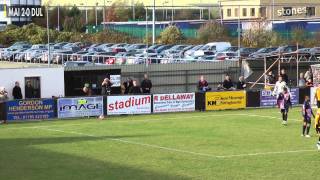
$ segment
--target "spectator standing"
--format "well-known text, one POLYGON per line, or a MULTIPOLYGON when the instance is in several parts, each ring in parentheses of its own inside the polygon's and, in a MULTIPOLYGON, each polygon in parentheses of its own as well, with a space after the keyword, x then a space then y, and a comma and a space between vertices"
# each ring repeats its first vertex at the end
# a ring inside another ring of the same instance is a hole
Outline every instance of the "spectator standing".
POLYGON ((30 99, 35 97, 35 91, 32 85, 31 86, 31 81, 27 81, 27 83, 25 87, 25 97, 26 99, 30 99))
POLYGON ((83 88, 82 90, 85 96, 92 96, 93 94, 92 89, 91 89, 89 84, 87 83, 86 83, 83 88))
POLYGON ((227 74, 223 83, 223 85, 222 85, 224 90, 233 90, 234 89, 233 84, 233 83, 230 76, 228 75, 227 74))
POLYGON ((208 87, 208 83, 205 79, 203 75, 202 76, 201 74, 200 79, 198 83, 198 87, 197 87, 199 92, 206 92, 211 89, 208 87))
MULTIPOLYGON (((8 94, 5 89, 4 87, 0 87, 0 102, 3 102, 8 100, 8 94)), ((6 120, 2 120, 0 123, 6 123, 6 120)), ((2 112, 0 112, 0 113, 4 113, 2 112)))
POLYGON ((15 87, 13 88, 12 95, 15 100, 22 99, 23 98, 22 93, 19 82, 17 80, 15 83, 15 87))
POLYGON ((289 81, 289 80, 288 76, 285 71, 285 69, 282 69, 280 73, 280 75, 282 78, 284 82, 286 82, 287 85, 289 81))
POLYGON ((125 90, 124 94, 128 94, 131 90, 133 86, 133 80, 130 78, 128 78, 127 81, 124 82, 123 85, 125 89, 125 90))
POLYGON ((298 86, 299 87, 305 87, 306 85, 306 81, 304 77, 304 73, 300 73, 299 77, 298 86))
POLYGON ((312 80, 313 79, 312 75, 313 77, 312 73, 312 69, 310 67, 307 72, 306 70, 306 73, 304 74, 304 78, 307 82, 310 78, 312 80))
POLYGON ((142 92, 140 87, 137 85, 137 81, 134 80, 132 83, 133 83, 133 85, 129 92, 129 94, 141 94, 141 92, 142 92))
POLYGON ((147 74, 144 74, 144 78, 142 82, 141 83, 142 92, 148 94, 150 94, 151 93, 152 83, 150 79, 149 79, 147 74))
POLYGON ((8 94, 4 87, 0 87, 0 102, 2 102, 8 100, 8 94))
POLYGON ((243 76, 241 76, 240 75, 239 80, 237 83, 237 89, 239 90, 243 90, 247 87, 246 84, 245 80, 243 76))
POLYGON ((272 71, 269 71, 267 77, 267 82, 270 86, 270 84, 275 84, 275 78, 276 80, 275 76, 272 71))
POLYGON ((313 84, 312 79, 308 79, 305 85, 307 87, 313 87, 313 84))
POLYGON ((105 78, 102 83, 101 95, 111 95, 111 89, 112 85, 111 81, 107 78, 105 78))

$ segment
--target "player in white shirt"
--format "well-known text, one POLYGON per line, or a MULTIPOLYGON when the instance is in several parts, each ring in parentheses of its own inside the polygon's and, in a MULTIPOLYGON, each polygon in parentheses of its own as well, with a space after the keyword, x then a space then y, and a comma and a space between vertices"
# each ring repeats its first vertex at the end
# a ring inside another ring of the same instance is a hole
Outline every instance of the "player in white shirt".
POLYGON ((282 76, 280 76, 279 75, 278 80, 275 85, 272 95, 277 97, 278 98, 280 93, 283 93, 285 88, 289 89, 287 86, 286 82, 284 81, 283 80, 282 76))

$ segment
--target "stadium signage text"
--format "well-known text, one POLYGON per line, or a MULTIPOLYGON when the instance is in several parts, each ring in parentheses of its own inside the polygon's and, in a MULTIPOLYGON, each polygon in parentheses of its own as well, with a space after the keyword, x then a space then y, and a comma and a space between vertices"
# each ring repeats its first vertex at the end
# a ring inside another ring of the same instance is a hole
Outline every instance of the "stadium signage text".
POLYGON ((44 17, 43 8, 40 6, 8 6, 6 7, 7 13, 7 17, 44 17))
MULTIPOLYGON (((272 91, 268 90, 262 90, 260 93, 260 107, 272 107, 277 105, 277 100, 276 96, 272 96, 272 91)), ((299 89, 297 88, 292 88, 291 90, 290 88, 291 97, 291 101, 293 105, 295 105, 299 104, 299 89)))
POLYGON ((144 97, 140 98, 130 97, 128 100, 124 101, 115 101, 114 103, 108 104, 108 108, 109 110, 120 109, 129 108, 134 106, 138 106, 146 104, 151 103, 151 97, 144 97))
POLYGON ((167 112, 177 112, 190 111, 194 111, 195 109, 195 93, 177 93, 175 94, 157 94, 153 95, 153 111, 154 113, 167 112))
POLYGON ((146 114, 151 113, 151 96, 149 95, 135 95, 131 96, 108 96, 107 99, 107 113, 108 115, 125 114, 146 114))
POLYGON ((43 119, 54 118, 54 108, 55 110, 54 104, 54 100, 50 99, 45 99, 41 100, 19 100, 9 101, 6 103, 7 109, 7 120, 22 120, 43 119))
POLYGON ((99 116, 103 114, 103 97, 85 97, 81 98, 64 98, 58 99, 58 117, 61 118, 75 117, 94 116, 99 116))
POLYGON ((210 92, 206 93, 206 110, 216 110, 235 109, 241 109, 246 107, 246 92, 244 91, 228 91, 224 92, 210 92))
POLYGON ((162 100, 160 101, 167 100, 178 100, 193 99, 194 97, 194 93, 183 93, 181 94, 170 94, 158 95, 154 95, 154 101, 155 101, 162 100))
POLYGON ((279 17, 284 16, 292 16, 303 15, 307 14, 307 7, 300 7, 296 8, 288 7, 284 7, 281 9, 277 10, 277 14, 279 17))

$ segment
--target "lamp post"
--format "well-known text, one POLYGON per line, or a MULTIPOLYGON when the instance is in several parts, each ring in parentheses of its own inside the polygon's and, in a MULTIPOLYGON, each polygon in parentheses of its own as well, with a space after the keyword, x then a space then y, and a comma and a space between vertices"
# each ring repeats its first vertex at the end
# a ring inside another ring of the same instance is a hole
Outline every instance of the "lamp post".
POLYGON ((57 10, 57 30, 60 31, 60 5, 58 5, 57 10))
POLYGON ((98 20, 97 9, 98 3, 96 3, 95 12, 95 23, 96 27, 98 24, 98 20))
POLYGON ((165 6, 166 4, 165 9, 165 20, 169 19, 168 18, 168 10, 167 6, 169 2, 168 0, 164 1, 165 6))
POLYGON ((132 17, 134 21, 135 19, 135 4, 134 0, 132 0, 132 17))
POLYGON ((152 18, 153 23, 152 28, 153 26, 153 31, 152 42, 154 46, 155 43, 155 35, 156 37, 155 30, 155 0, 153 0, 153 20, 152 18))
POLYGON ((50 66, 50 36, 49 21, 49 6, 47 6, 46 10, 46 14, 47 18, 46 16, 47 20, 47 39, 48 53, 47 59, 48 61, 48 66, 50 66))
POLYGON ((173 18, 174 13, 173 0, 172 0, 171 4, 172 2, 172 6, 171 19, 173 23, 174 20, 174 16, 173 18))
POLYGON ((80 5, 84 7, 85 7, 85 22, 87 26, 88 24, 88 17, 87 6, 85 4, 81 3, 80 5))
POLYGON ((104 0, 103 9, 103 22, 107 21, 106 20, 105 15, 106 17, 105 10, 106 4, 106 0, 104 0))
POLYGON ((238 55, 239 59, 241 55, 240 49, 241 45, 241 29, 240 24, 241 26, 240 19, 240 14, 241 10, 240 12, 240 6, 238 6, 238 55))

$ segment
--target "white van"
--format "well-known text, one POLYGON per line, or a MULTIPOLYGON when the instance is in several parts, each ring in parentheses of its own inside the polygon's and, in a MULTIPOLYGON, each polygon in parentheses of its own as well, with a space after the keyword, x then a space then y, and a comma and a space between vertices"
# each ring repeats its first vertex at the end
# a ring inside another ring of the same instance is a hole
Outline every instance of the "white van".
POLYGON ((231 43, 229 42, 211 42, 213 43, 209 43, 205 45, 201 48, 198 50, 194 52, 193 57, 200 57, 206 55, 207 52, 214 53, 224 51, 228 48, 231 47, 231 43))

